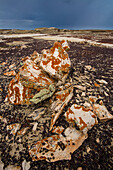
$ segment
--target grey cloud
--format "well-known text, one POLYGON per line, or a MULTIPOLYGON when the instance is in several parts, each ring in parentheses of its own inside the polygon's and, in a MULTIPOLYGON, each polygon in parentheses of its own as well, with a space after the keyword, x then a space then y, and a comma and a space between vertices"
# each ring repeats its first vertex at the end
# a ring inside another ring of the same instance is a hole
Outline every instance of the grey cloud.
POLYGON ((62 28, 76 29, 83 28, 81 29, 88 28, 99 28, 107 26, 111 28, 112 27, 113 29, 113 24, 112 20, 113 16, 113 1, 111 0, 59 0, 21 0, 17 1, 13 0, 0 0, 0 19, 8 20, 10 21, 10 25, 11 27, 11 22, 14 27, 13 21, 18 20, 24 20, 29 21, 29 20, 33 21, 32 24, 28 24, 26 21, 25 24, 28 29, 32 27, 41 27, 45 26, 48 27, 52 26, 62 28))

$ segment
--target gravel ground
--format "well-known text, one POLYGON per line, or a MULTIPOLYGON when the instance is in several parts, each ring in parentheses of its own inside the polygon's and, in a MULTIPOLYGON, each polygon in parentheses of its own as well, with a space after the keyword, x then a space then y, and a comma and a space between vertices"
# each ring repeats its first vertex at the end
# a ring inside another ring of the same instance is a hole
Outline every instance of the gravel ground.
MULTIPOLYGON (((9 83, 13 76, 8 76, 4 75, 5 72, 13 70, 17 73, 19 68, 22 64, 21 59, 28 55, 32 54, 34 50, 40 53, 44 48, 48 48, 52 47, 54 41, 50 41, 38 39, 34 39, 30 37, 25 38, 15 38, 3 39, 3 42, 0 42, 1 51, 0 52, 0 63, 7 62, 0 66, 0 78, 1 82, 0 89, 0 97, 1 111, 0 115, 4 117, 3 121, 0 120, 0 148, 1 160, 5 168, 9 165, 13 165, 21 167, 25 166, 32 170, 47 169, 75 169, 79 168, 86 169, 112 169, 113 163, 113 120, 105 122, 99 122, 99 124, 94 126, 88 133, 88 138, 84 142, 81 147, 76 150, 72 155, 72 160, 63 161, 65 160, 50 163, 43 161, 32 162, 32 161, 28 153, 27 143, 32 142, 33 137, 43 138, 48 132, 49 126, 46 114, 43 120, 43 134, 40 129, 42 122, 38 122, 37 134, 32 133, 32 127, 29 122, 26 118, 26 115, 38 107, 40 105, 31 107, 29 106, 15 106, 11 105, 4 101, 7 94, 7 88, 9 83), (29 126, 28 134, 21 138, 21 143, 19 140, 17 135, 14 139, 7 131, 6 128, 7 124, 13 123, 21 123, 22 127, 29 126), (12 67, 9 65, 16 64, 12 67), (13 43, 16 41, 19 43, 13 43), (25 159, 27 162, 25 165, 25 159)), ((109 112, 113 114, 113 54, 113 49, 103 47, 93 46, 86 43, 85 44, 81 43, 69 42, 70 49, 69 54, 71 60, 72 66, 69 77, 72 77, 73 83, 77 85, 74 90, 74 96, 69 104, 75 103, 79 104, 83 103, 88 102, 88 97, 92 95, 102 99, 109 112), (98 83, 102 79, 106 81, 106 83, 98 83), (95 83, 99 84, 99 86, 95 86, 95 83), (80 89, 79 84, 81 87, 80 89)), ((56 125, 67 125, 62 114, 58 120, 57 119, 56 125)))

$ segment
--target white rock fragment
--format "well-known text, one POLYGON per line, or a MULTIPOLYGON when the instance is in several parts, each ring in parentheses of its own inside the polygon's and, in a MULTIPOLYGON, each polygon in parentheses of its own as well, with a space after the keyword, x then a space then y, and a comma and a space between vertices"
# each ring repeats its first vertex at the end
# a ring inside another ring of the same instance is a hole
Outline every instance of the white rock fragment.
POLYGON ((38 123, 36 122, 35 122, 32 130, 35 131, 36 131, 38 123))
POLYGON ((33 120, 38 120, 41 116, 41 115, 45 114, 46 107, 45 109, 45 107, 41 107, 35 110, 27 116, 30 117, 32 117, 33 120))
POLYGON ((56 135, 51 136, 40 141, 39 141, 32 146, 29 146, 29 153, 31 156, 33 161, 41 160, 45 160, 49 162, 54 162, 60 160, 69 160, 71 159, 71 155, 76 149, 82 145, 83 141, 87 138, 87 134, 84 134, 80 131, 75 129, 76 128, 69 127, 64 131, 65 137, 62 134, 56 135))
POLYGON ((28 127, 24 127, 26 128, 23 128, 17 132, 17 135, 21 136, 25 134, 28 129, 28 127))
POLYGON ((84 91, 86 90, 86 87, 79 85, 74 85, 73 87, 77 88, 84 91))
POLYGON ((86 93, 85 92, 82 92, 81 96, 84 96, 82 97, 86 96, 86 93))
POLYGON ((94 125, 98 123, 96 116, 89 108, 85 108, 85 107, 74 104, 68 109, 68 110, 65 114, 66 120, 72 123, 76 123, 76 124, 83 133, 88 133, 86 132, 94 126, 94 125))
POLYGON ((96 140, 97 143, 100 143, 100 141, 98 137, 96 140))
POLYGON ((0 115, 0 120, 4 119, 2 118, 4 117, 0 115))
POLYGON ((77 170, 82 170, 82 167, 78 167, 77 170))
POLYGON ((1 157, 0 159, 0 170, 3 170, 4 164, 1 160, 1 157))
POLYGON ((91 104, 85 101, 85 103, 83 105, 86 107, 90 107, 91 105, 91 104))
POLYGON ((90 103, 97 103, 95 102, 99 99, 95 96, 89 96, 89 99, 90 103))
POLYGON ((105 96, 109 96, 109 94, 104 91, 105 96))
POLYGON ((97 81, 101 84, 108 84, 108 82, 102 79, 101 80, 97 79, 97 81))
POLYGON ((68 43, 64 40, 60 42, 55 42, 53 47, 49 50, 44 50, 42 51, 43 53, 40 63, 40 67, 46 72, 53 77, 57 79, 62 80, 63 76, 64 78, 66 73, 67 74, 69 71, 69 69, 71 65, 71 63, 67 53, 66 50, 69 49, 68 43))
POLYGON ((105 121, 111 119, 113 119, 113 114, 112 116, 104 105, 94 104, 93 106, 93 110, 100 120, 104 121, 105 119, 105 121))
POLYGON ((89 70, 91 70, 92 66, 90 65, 86 65, 85 68, 89 70))
POLYGON ((15 137, 15 135, 20 128, 22 126, 18 123, 13 123, 15 124, 7 125, 7 130, 8 130, 12 131, 10 133, 14 135, 15 137))
POLYGON ((60 91, 56 92, 53 96, 53 103, 52 101, 50 108, 51 106, 51 109, 53 112, 51 121, 50 130, 52 130, 53 126, 55 123, 57 119, 58 119, 64 108, 70 100, 72 98, 73 94, 73 87, 70 87, 65 90, 60 91))
POLYGON ((88 154, 91 150, 88 146, 87 148, 87 152, 88 154))
POLYGON ((22 163, 22 170, 29 170, 30 168, 30 162, 27 162, 25 159, 22 163))

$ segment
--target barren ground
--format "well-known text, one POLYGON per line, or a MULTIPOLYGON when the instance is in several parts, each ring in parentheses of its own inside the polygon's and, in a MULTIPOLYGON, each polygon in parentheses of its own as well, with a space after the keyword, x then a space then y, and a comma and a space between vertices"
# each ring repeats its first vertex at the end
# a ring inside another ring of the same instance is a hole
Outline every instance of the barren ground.
MULTIPOLYGON (((7 119, 11 123, 20 122, 24 125, 28 122, 21 122, 23 115, 23 110, 28 110, 33 109, 26 106, 14 106, 4 102, 5 98, 7 94, 7 88, 9 83, 13 76, 8 76, 4 75, 5 72, 13 70, 17 73, 19 68, 21 65, 21 59, 32 54, 35 49, 39 53, 44 49, 51 48, 55 40, 59 40, 64 38, 68 38, 69 42, 70 49, 69 54, 71 60, 72 66, 70 74, 74 82, 78 85, 85 86, 86 88, 83 96, 83 90, 75 88, 74 92, 74 96, 71 103, 75 103, 79 104, 84 102, 88 100, 88 96, 94 95, 98 97, 99 96, 101 97, 105 105, 110 113, 113 114, 113 31, 88 32, 74 33, 64 31, 62 34, 55 33, 51 35, 50 33, 45 32, 46 35, 29 35, 22 37, 21 35, 17 35, 8 37, 8 34, 1 34, 0 45, 0 63, 4 62, 7 64, 0 65, 0 78, 1 82, 0 87, 0 97, 1 111, 0 115, 7 119), (104 79, 108 84, 100 84, 100 87, 95 87, 94 82, 98 83, 98 80, 104 79), (87 65, 91 65, 91 69, 87 69, 87 65), (16 65, 12 68, 8 67, 13 64, 16 65), (92 40, 89 43, 88 40, 92 40), (75 42, 73 38, 75 38, 75 42)), ((105 122, 99 122, 99 124, 94 126, 88 133, 88 139, 84 141, 83 145, 75 151, 72 155, 72 159, 65 161, 64 160, 52 163, 50 163, 43 161, 32 162, 29 156, 27 148, 26 142, 25 142, 22 150, 17 152, 20 156, 16 158, 17 151, 15 149, 15 153, 11 152, 12 143, 18 144, 18 140, 6 140, 7 133, 6 130, 6 124, 0 121, 0 150, 1 158, 5 168, 9 165, 16 165, 20 166, 25 158, 28 162, 30 161, 30 170, 41 169, 77 169, 78 167, 82 167, 82 169, 112 169, 113 165, 113 120, 105 122)), ((63 115, 61 115, 60 119, 57 120, 56 125, 61 125, 65 123, 63 120, 63 115)))

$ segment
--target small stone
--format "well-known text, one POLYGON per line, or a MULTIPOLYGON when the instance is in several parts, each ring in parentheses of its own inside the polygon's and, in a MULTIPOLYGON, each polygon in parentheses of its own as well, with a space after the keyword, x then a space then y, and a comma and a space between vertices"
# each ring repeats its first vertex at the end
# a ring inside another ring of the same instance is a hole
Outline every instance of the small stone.
POLYGON ((13 64, 9 66, 9 69, 11 69, 16 65, 14 64, 13 64))
POLYGON ((76 93, 79 93, 79 90, 76 90, 76 93))
POLYGON ((85 92, 82 92, 81 96, 84 96, 82 97, 86 96, 86 93, 85 92))
POLYGON ((91 104, 85 101, 84 106, 86 107, 90 107, 91 105, 91 104))
POLYGON ((109 96, 108 93, 107 93, 104 91, 105 96, 109 96))
POLYGON ((91 149, 88 147, 87 149, 87 153, 89 153, 91 149))
POLYGON ((0 160, 0 170, 3 170, 4 165, 2 161, 1 162, 1 157, 0 160))
POLYGON ((97 116, 101 121, 105 121, 106 119, 106 121, 112 119, 113 119, 113 114, 112 116, 104 105, 94 104, 93 107, 93 113, 94 111, 97 116))
POLYGON ((42 107, 39 108, 35 110, 27 116, 30 117, 32 117, 33 120, 36 120, 40 118, 42 114, 43 115, 45 112, 46 108, 42 107))
POLYGON ((88 65, 84 67, 88 70, 91 70, 92 67, 90 66, 92 65, 88 65))
POLYGON ((96 103, 96 102, 98 98, 95 96, 89 96, 89 99, 90 103, 96 103))
POLYGON ((35 122, 32 130, 35 131, 36 131, 38 123, 36 122, 35 122))
POLYGON ((16 72, 15 71, 12 71, 4 73, 4 75, 11 76, 15 76, 16 74, 16 72))
POLYGON ((108 82, 106 82, 106 81, 102 79, 103 80, 96 80, 101 84, 108 84, 108 82))
POLYGON ((97 143, 100 143, 100 141, 98 137, 96 140, 97 143))
POLYGON ((30 168, 30 162, 26 162, 26 161, 25 159, 22 163, 22 169, 25 170, 29 170, 30 168))
POLYGON ((7 119, 5 118, 4 117, 2 121, 5 123, 7 123, 7 119))
POLYGON ((8 140, 8 136, 6 136, 6 142, 8 140))
POLYGON ((96 87, 100 87, 100 85, 96 83, 94 83, 95 88, 96 87))
POLYGON ((21 50, 27 48, 27 46, 26 45, 22 45, 21 48, 21 50))
POLYGON ((4 89, 0 88, 0 92, 4 91, 2 90, 4 89))
POLYGON ((87 153, 85 152, 84 152, 82 153, 84 157, 87 153))
POLYGON ((84 87, 80 85, 74 85, 74 87, 84 91, 86 90, 86 87, 84 87))
POLYGON ((78 167, 77 170, 82 170, 82 167, 78 167))

